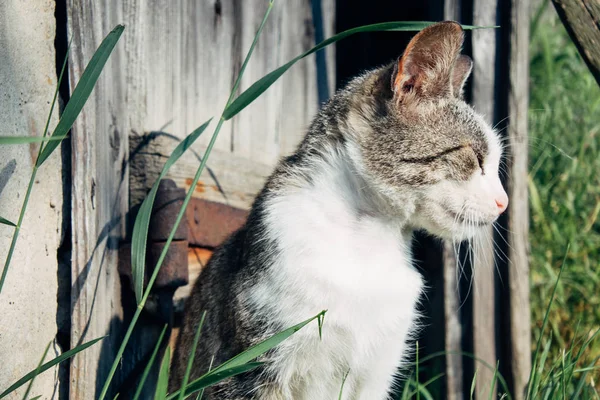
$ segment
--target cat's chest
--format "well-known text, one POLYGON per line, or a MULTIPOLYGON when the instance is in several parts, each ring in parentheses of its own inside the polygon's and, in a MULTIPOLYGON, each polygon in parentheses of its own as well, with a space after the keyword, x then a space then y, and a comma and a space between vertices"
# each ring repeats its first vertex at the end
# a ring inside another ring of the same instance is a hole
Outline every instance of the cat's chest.
POLYGON ((326 308, 330 318, 342 325, 350 326, 364 323, 375 323, 377 330, 388 324, 392 327, 402 320, 412 320, 414 316, 414 307, 422 290, 422 277, 413 267, 410 250, 410 237, 404 237, 397 227, 387 221, 366 216, 358 217, 332 201, 323 207, 309 199, 297 198, 281 206, 270 221, 272 228, 276 230, 279 255, 272 277, 287 294, 290 307, 297 310, 314 307, 310 312, 317 312, 326 308))

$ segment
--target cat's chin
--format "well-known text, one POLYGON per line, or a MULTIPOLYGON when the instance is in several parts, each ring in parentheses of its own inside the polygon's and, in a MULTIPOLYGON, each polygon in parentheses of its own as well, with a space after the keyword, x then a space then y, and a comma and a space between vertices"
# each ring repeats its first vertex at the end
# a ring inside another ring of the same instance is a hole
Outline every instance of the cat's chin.
POLYGON ((453 222, 450 224, 445 224, 438 222, 429 221, 429 222, 423 224, 422 229, 432 235, 444 240, 448 240, 458 242, 472 239, 482 233, 491 226, 491 223, 487 223, 483 222, 479 224, 457 224, 453 222))

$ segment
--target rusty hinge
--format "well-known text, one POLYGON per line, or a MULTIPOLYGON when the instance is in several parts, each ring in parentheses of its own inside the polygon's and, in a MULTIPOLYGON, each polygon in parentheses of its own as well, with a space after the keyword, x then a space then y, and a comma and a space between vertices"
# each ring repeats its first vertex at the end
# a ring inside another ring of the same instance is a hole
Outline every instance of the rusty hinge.
MULTIPOLYGON (((159 184, 150 220, 147 243, 145 277, 146 284, 163 250, 176 218, 185 197, 185 190, 177 187, 174 181, 165 178, 159 184)), ((189 279, 188 272, 188 231, 187 218, 184 218, 178 228, 157 276, 154 286, 154 290, 160 290, 165 289, 173 291, 179 287, 188 284, 189 279)), ((132 282, 132 274, 130 254, 131 250, 130 243, 122 244, 119 250, 119 273, 123 276, 127 277, 130 283, 132 282)))
MULTIPOLYGON (((174 290, 189 283, 188 258, 188 250, 189 246, 212 250, 222 243, 229 235, 241 227, 247 218, 249 212, 223 204, 198 198, 192 198, 186 209, 185 217, 179 226, 161 267, 154 285, 154 290, 174 290)), ((175 181, 168 179, 164 179, 159 184, 149 226, 146 259, 146 282, 158 260, 185 198, 185 190, 176 186, 175 181)), ((130 256, 131 248, 129 242, 121 245, 119 253, 119 273, 131 282, 131 263, 130 256)))

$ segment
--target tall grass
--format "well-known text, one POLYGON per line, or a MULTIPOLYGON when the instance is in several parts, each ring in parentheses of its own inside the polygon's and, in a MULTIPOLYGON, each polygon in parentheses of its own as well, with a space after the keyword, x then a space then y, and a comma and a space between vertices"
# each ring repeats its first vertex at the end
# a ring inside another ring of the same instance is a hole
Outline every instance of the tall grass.
MULTIPOLYGON (((572 245, 565 261, 567 266, 557 287, 555 303, 549 314, 548 321, 551 334, 545 334, 542 348, 547 352, 543 368, 548 368, 558 361, 568 362, 570 347, 580 341, 584 342, 600 328, 600 222, 598 218, 600 211, 600 89, 578 53, 552 7, 546 4, 532 24, 530 103, 529 115, 531 144, 530 149, 531 165, 529 179, 531 210, 531 302, 533 330, 532 342, 536 343, 543 334, 541 329, 545 308, 549 301, 567 243, 572 245)), ((600 342, 596 341, 586 345, 580 360, 584 365, 594 364, 600 355, 600 342)), ((595 376, 598 383, 598 374, 586 373, 588 380, 595 376)))

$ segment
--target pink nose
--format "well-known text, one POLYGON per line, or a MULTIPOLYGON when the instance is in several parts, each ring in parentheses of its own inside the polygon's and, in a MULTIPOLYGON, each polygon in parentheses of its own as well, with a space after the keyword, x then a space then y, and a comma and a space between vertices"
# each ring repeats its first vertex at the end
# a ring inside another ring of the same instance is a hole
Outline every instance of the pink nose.
POLYGON ((508 198, 505 193, 505 195, 495 199, 496 206, 497 204, 499 214, 501 214, 506 210, 508 203, 508 198))

